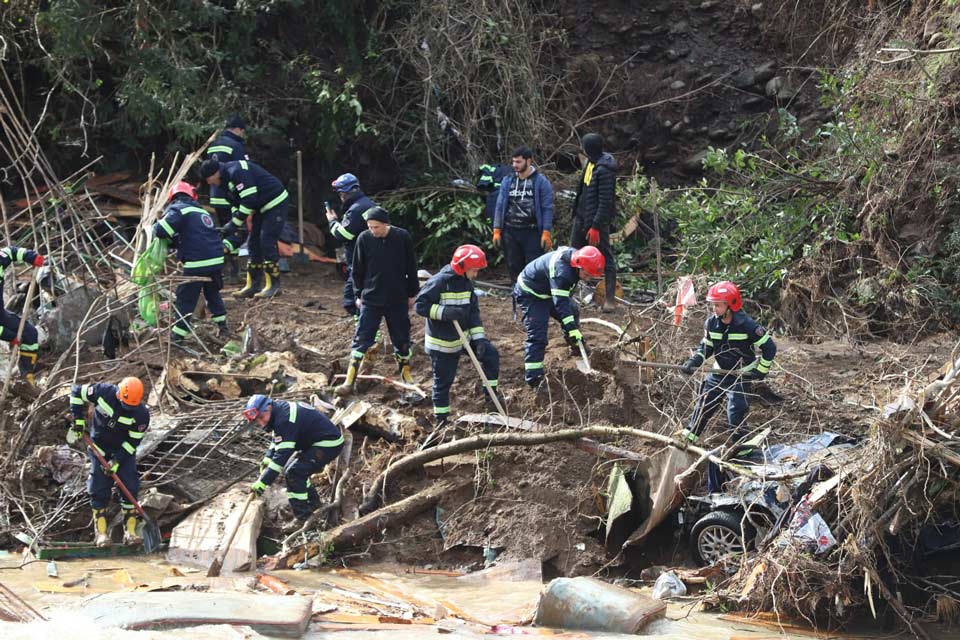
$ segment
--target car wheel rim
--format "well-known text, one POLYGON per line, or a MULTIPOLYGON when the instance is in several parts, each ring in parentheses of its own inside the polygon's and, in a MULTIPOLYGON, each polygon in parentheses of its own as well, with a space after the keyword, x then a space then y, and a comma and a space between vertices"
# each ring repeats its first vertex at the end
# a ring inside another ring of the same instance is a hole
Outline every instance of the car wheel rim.
POLYGON ((712 525, 704 528, 700 534, 698 544, 701 557, 709 564, 713 564, 724 556, 743 553, 743 546, 740 535, 727 527, 718 525, 712 525))

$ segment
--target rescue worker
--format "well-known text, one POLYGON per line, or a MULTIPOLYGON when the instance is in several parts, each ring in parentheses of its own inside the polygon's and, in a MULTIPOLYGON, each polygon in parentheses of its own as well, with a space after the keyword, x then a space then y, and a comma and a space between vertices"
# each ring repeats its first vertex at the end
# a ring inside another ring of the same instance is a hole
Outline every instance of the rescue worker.
MULTIPOLYGON (((693 412, 687 426, 681 433, 682 439, 696 444, 708 421, 718 411, 722 398, 726 395, 727 422, 733 432, 731 439, 734 445, 746 438, 749 432, 744 423, 748 413, 752 382, 762 380, 770 370, 777 350, 771 334, 742 310, 742 298, 738 287, 730 281, 722 281, 710 287, 706 298, 713 306, 713 315, 705 320, 704 335, 695 352, 683 365, 682 371, 689 376, 710 357, 715 358, 715 367, 736 373, 709 374, 704 381, 693 412), (756 357, 756 349, 760 349, 760 358, 756 357)), ((708 469, 708 491, 712 493, 719 491, 723 482, 719 467, 711 463, 708 469)))
MULTIPOLYGON (((68 429, 66 440, 68 444, 82 442, 86 424, 86 404, 94 404, 93 419, 90 434, 93 444, 110 465, 109 471, 104 470, 94 453, 88 449, 87 454, 91 464, 87 487, 93 514, 96 546, 101 547, 109 546, 111 541, 108 529, 107 511, 114 483, 112 476, 116 474, 135 500, 138 496, 140 481, 136 463, 136 451, 148 428, 150 420, 149 410, 142 402, 144 391, 142 382, 137 377, 127 377, 120 382, 119 386, 107 383, 73 385, 70 396, 70 407, 74 425, 68 429)), ((141 521, 134 506, 122 498, 121 506, 125 545, 140 542, 141 521)))
MULTIPOLYGON (((45 258, 36 251, 13 246, 0 249, 0 309, 2 313, 0 320, 0 340, 11 343, 11 349, 18 348, 18 370, 20 374, 29 384, 33 385, 39 348, 39 340, 37 328, 28 320, 24 323, 24 329, 18 342, 17 335, 21 320, 21 316, 5 308, 3 304, 3 296, 2 285, 6 269, 15 263, 42 267, 45 258)), ((25 309, 24 313, 30 311, 25 309)))
POLYGON ((492 241, 495 247, 502 247, 510 278, 513 283, 525 266, 545 252, 552 249, 553 189, 549 180, 532 163, 532 150, 526 146, 520 146, 511 153, 513 173, 503 177, 495 210, 492 241))
MULTIPOLYGON (((478 246, 466 244, 456 249, 450 262, 424 284, 416 298, 415 309, 418 314, 426 318, 425 349, 431 359, 433 378, 432 398, 436 430, 446 426, 451 412, 449 393, 455 378, 463 346, 462 340, 453 324, 454 319, 459 323, 482 367, 488 384, 496 394, 499 372, 499 352, 486 337, 480 316, 479 304, 472 282, 480 270, 487 267, 486 256, 478 246)), ((488 402, 492 404, 488 394, 483 392, 488 402)))
MULTIPOLYGON (((354 289, 359 294, 357 298, 360 314, 353 342, 350 362, 345 382, 336 388, 336 394, 343 396, 349 395, 354 391, 356 376, 364 356, 375 340, 381 321, 385 318, 402 381, 413 384, 410 368, 411 348, 409 311, 418 292, 417 263, 412 240, 407 230, 391 225, 388 213, 382 207, 376 206, 363 213, 368 229, 357 237, 351 269, 354 289)), ((408 394, 405 399, 412 400, 413 396, 408 394)))
POLYGON ((488 219, 492 227, 494 220, 495 210, 503 178, 512 173, 513 171, 510 165, 496 164, 498 165, 482 164, 479 168, 479 176, 475 186, 477 190, 484 194, 484 214, 488 219))
POLYGON ((570 245, 578 249, 587 245, 597 247, 605 258, 605 297, 602 311, 608 312, 615 308, 616 268, 616 260, 610 244, 610 228, 615 216, 615 187, 617 164, 612 155, 603 151, 603 139, 599 134, 589 133, 583 137, 582 148, 587 160, 578 188, 573 207, 574 213, 570 245))
POLYGON ((254 422, 265 430, 274 433, 273 441, 267 450, 260 466, 260 476, 251 486, 251 491, 259 496, 274 482, 296 452, 297 458, 285 472, 288 500, 293 512, 295 520, 284 529, 289 531, 300 528, 320 504, 316 489, 311 482, 310 477, 339 456, 344 444, 344 438, 339 428, 317 409, 305 403, 275 400, 261 394, 254 394, 247 402, 243 414, 248 422, 254 422))
POLYGON ((579 355, 579 344, 584 340, 579 327, 579 310, 570 295, 579 281, 601 277, 604 269, 604 258, 597 248, 589 246, 579 249, 561 247, 538 258, 526 266, 518 278, 514 290, 514 296, 522 311, 526 335, 524 359, 524 378, 527 385, 535 389, 539 387, 544 377, 544 357, 548 339, 549 318, 553 317, 560 323, 565 335, 565 339, 574 355, 579 355))
POLYGON ((331 208, 326 208, 326 216, 332 236, 344 246, 346 258, 347 272, 343 290, 342 305, 346 312, 358 320, 359 314, 351 274, 351 267, 357 236, 367 229, 366 221, 363 217, 363 213, 377 205, 362 192, 358 179, 352 173, 345 173, 331 183, 341 201, 344 211, 342 222, 331 208))
POLYGON ((243 160, 222 163, 214 158, 209 158, 200 165, 200 175, 210 185, 225 187, 226 198, 231 202, 233 216, 224 231, 227 238, 244 226, 247 217, 252 215, 250 234, 248 244, 249 256, 245 286, 233 295, 242 298, 272 298, 280 293, 278 240, 286 221, 289 198, 287 191, 279 180, 254 162, 243 160))
POLYGON ((170 239, 177 248, 177 256, 182 266, 184 275, 203 277, 207 279, 181 283, 177 286, 175 305, 179 319, 172 328, 174 344, 181 344, 190 331, 190 320, 202 292, 212 320, 216 325, 220 336, 227 336, 226 309, 220 293, 223 285, 222 272, 225 259, 219 231, 211 215, 199 205, 195 188, 182 180, 171 188, 168 206, 162 219, 153 225, 154 237, 170 239))
MULTIPOLYGON (((233 115, 228 118, 220 135, 207 149, 207 156, 221 162, 250 160, 245 147, 246 127, 244 120, 238 115, 233 115)), ((246 227, 239 227, 230 235, 222 240, 226 256, 227 280, 232 284, 239 280, 239 249, 245 239, 246 227)), ((209 202, 216 212, 219 228, 226 225, 232 220, 232 207, 223 187, 211 184, 209 202)))

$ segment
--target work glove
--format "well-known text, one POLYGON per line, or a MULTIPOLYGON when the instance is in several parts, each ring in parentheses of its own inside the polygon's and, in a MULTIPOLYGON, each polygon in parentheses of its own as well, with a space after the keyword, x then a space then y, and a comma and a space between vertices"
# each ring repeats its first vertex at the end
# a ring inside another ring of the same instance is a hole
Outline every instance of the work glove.
POLYGON ((755 369, 750 369, 752 370, 747 371, 740 376, 743 381, 759 381, 765 378, 766 374, 760 372, 755 369))
POLYGON ((267 487, 262 481, 258 479, 257 481, 251 484, 250 488, 250 492, 258 496, 261 496, 267 487))
POLYGON ((541 235, 541 242, 540 240, 541 248, 545 251, 551 251, 553 247, 551 232, 548 230, 544 230, 541 235))
POLYGON ((693 359, 690 359, 681 364, 681 370, 684 374, 689 375, 693 375, 697 367, 695 365, 693 359))
POLYGON ((117 472, 120 466, 118 461, 112 459, 108 459, 107 462, 108 465, 105 471, 108 475, 115 475, 117 472))
POLYGON ((85 421, 81 419, 76 419, 73 426, 68 429, 66 436, 66 441, 68 445, 72 445, 83 439, 82 438, 85 423, 85 421))
POLYGON ((471 341, 470 345, 474 353, 478 359, 483 359, 486 354, 488 349, 490 345, 489 341, 485 339, 479 339, 477 340, 471 341))
POLYGON ((13 348, 17 347, 21 344, 21 340, 15 337, 10 341, 11 348, 13 348))
POLYGON ((591 227, 587 232, 586 237, 589 245, 594 246, 598 246, 600 242, 600 234, 599 230, 591 227))
POLYGON ((40 267, 42 266, 44 262, 44 258, 43 256, 38 254, 34 259, 32 263, 34 267, 40 267))
POLYGON ((441 316, 442 320, 451 322, 453 321, 464 322, 467 318, 469 310, 469 305, 450 305, 450 306, 441 306, 441 316))
POLYGON ((501 238, 502 230, 496 228, 493 231, 492 242, 495 247, 499 248, 501 243, 501 238))

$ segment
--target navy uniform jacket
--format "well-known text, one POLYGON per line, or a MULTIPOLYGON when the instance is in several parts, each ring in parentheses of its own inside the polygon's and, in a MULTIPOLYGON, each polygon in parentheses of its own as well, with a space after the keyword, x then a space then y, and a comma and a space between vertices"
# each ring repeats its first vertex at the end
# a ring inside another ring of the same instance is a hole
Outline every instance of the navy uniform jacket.
POLYGON ((118 386, 107 383, 73 385, 70 397, 71 412, 75 419, 83 421, 85 417, 85 403, 92 403, 95 407, 91 438, 102 454, 109 454, 115 458, 134 455, 148 428, 150 420, 149 409, 142 403, 136 406, 126 406, 117 396, 118 386))
POLYGON ((220 233, 211 215, 194 200, 185 195, 178 195, 165 211, 164 217, 153 226, 154 236, 171 240, 176 244, 178 260, 183 264, 184 273, 188 275, 214 272, 222 269, 224 262, 224 251, 220 233))
POLYGON ((336 220, 330 221, 329 226, 332 235, 344 245, 346 254, 346 265, 352 265, 354 248, 357 236, 367 229, 366 220, 362 217, 365 212, 376 205, 371 199, 359 190, 344 202, 345 209, 341 221, 336 220))
POLYGON ((568 332, 577 328, 576 316, 571 295, 574 288, 580 280, 578 270, 569 264, 575 249, 570 247, 560 247, 555 250, 547 253, 530 262, 519 275, 517 284, 523 296, 543 300, 551 300, 560 318, 564 331, 568 332))
POLYGON ((15 262, 21 264, 32 264, 38 254, 33 250, 12 246, 0 249, 0 307, 3 307, 3 289, 2 285, 5 274, 6 268, 15 262))
POLYGON ((246 160, 225 163, 220 165, 221 184, 226 186, 226 195, 233 209, 232 223, 239 228, 243 225, 247 216, 256 211, 264 213, 284 202, 288 197, 288 193, 280 181, 257 164, 246 160))
POLYGON ((478 299, 470 279, 454 272, 452 267, 448 264, 426 282, 420 290, 415 302, 415 309, 418 314, 426 318, 425 348, 428 352, 457 353, 462 349, 462 342, 452 322, 444 319, 444 309, 454 306, 464 306, 468 308, 467 319, 461 322, 461 327, 470 341, 486 338, 481 321, 478 299))
POLYGON ((705 321, 704 336, 690 362, 694 366, 700 366, 707 359, 713 356, 719 368, 734 370, 740 369, 747 371, 755 368, 757 372, 764 375, 768 373, 776 353, 776 346, 771 336, 766 330, 742 310, 734 313, 730 324, 724 324, 718 316, 712 315, 705 321), (755 348, 759 348, 761 353, 760 360, 756 361, 755 348))
MULTIPOLYGON (((216 157, 221 163, 232 161, 249 160, 243 138, 229 131, 225 130, 207 149, 207 157, 216 157)), ((225 188, 221 186, 210 185, 210 205, 217 208, 229 208, 231 205, 225 193, 225 188)))
POLYGON ((294 451, 306 451, 313 447, 335 447, 343 444, 344 440, 340 429, 318 410, 306 403, 272 400, 271 417, 265 428, 274 433, 274 438, 263 459, 264 469, 259 480, 265 485, 270 485, 278 476, 294 451))

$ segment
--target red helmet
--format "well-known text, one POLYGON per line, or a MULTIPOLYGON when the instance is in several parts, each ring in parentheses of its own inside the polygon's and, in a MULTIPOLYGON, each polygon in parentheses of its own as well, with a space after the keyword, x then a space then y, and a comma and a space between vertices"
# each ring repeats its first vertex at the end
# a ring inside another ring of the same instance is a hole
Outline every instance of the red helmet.
POLYGON ((168 199, 168 202, 173 200, 176 195, 181 194, 185 194, 189 196, 193 199, 197 199, 197 193, 195 188, 189 183, 184 181, 180 181, 171 188, 168 199))
POLYGON ((578 269, 583 269, 591 278, 598 278, 602 276, 605 268, 605 258, 597 248, 593 246, 586 246, 575 251, 572 256, 570 262, 571 266, 578 269))
POLYGON ((726 302, 732 312, 740 311, 743 307, 741 294, 737 286, 729 281, 722 281, 709 288, 706 299, 709 302, 726 302))
POLYGON ((484 252, 477 246, 469 244, 465 244, 457 248, 454 253, 450 264, 456 274, 462 276, 469 269, 479 269, 486 268, 488 265, 484 252))

